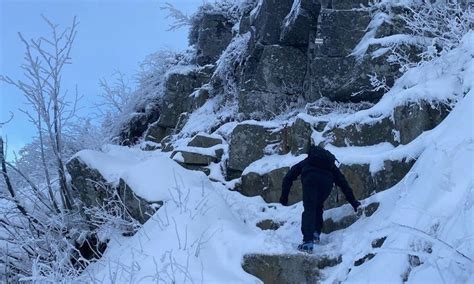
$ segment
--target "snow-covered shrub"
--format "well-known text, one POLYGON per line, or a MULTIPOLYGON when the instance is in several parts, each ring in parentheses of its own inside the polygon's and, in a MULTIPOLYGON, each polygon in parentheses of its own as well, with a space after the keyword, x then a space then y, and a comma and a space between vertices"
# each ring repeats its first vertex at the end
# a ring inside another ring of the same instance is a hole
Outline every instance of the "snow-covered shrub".
MULTIPOLYGON (((401 74, 414 67, 425 63, 446 53, 459 45, 463 36, 473 28, 474 16, 474 7, 465 1, 459 0, 446 1, 442 0, 435 1, 425 0, 398 0, 394 1, 383 0, 372 3, 368 9, 372 12, 373 18, 364 37, 351 54, 361 59, 369 51, 373 59, 385 55, 388 63, 399 66, 401 74), (385 35, 383 30, 389 26, 393 27, 395 34, 385 35)), ((370 74, 371 82, 375 89, 389 89, 384 79, 375 74, 370 74)))

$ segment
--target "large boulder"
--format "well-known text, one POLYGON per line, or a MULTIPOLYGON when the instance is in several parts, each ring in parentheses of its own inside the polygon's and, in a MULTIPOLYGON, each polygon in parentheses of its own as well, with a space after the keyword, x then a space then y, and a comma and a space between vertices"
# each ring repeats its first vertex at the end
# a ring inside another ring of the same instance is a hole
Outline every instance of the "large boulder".
POLYGON ((336 127, 324 133, 324 137, 326 137, 328 142, 338 147, 353 146, 363 146, 374 145, 385 142, 388 142, 396 146, 398 142, 394 130, 394 124, 390 118, 387 117, 369 124, 361 124, 355 123, 340 127, 336 127))
POLYGON ((330 143, 338 147, 351 146, 365 146, 378 144, 384 142, 389 142, 394 145, 403 144, 408 144, 425 131, 430 130, 437 126, 449 113, 450 109, 449 105, 442 103, 431 103, 423 100, 418 102, 412 102, 401 105, 395 108, 392 117, 384 117, 383 119, 369 123, 354 123, 343 126, 337 126, 326 131, 323 135, 330 143))
POLYGON ((222 138, 216 135, 209 135, 204 133, 200 133, 196 135, 186 144, 191 147, 195 147, 208 148, 221 144, 223 142, 222 138))
MULTIPOLYGON (((365 199, 373 194, 390 188, 400 182, 410 170, 415 161, 411 160, 394 161, 386 160, 382 169, 374 173, 370 172, 370 164, 363 164, 341 165, 340 169, 346 178, 354 193, 357 199, 365 199)), ((340 206, 346 203, 346 200, 341 190, 334 188, 325 204, 325 208, 332 208, 340 206)))
POLYGON ((231 41, 232 37, 232 28, 233 24, 221 14, 208 13, 204 13, 200 19, 197 29, 197 39, 196 44, 197 56, 196 60, 197 64, 203 66, 207 64, 215 63, 223 51, 231 41))
POLYGON ((160 117, 157 124, 158 126, 166 128, 173 128, 176 126, 181 113, 190 111, 193 105, 193 97, 189 95, 192 93, 198 88, 209 81, 213 70, 211 67, 204 67, 186 71, 188 72, 177 72, 169 74, 164 84, 164 92, 162 100, 160 117))
POLYGON ((333 257, 324 255, 312 256, 304 254, 285 254, 281 255, 249 254, 244 256, 242 264, 244 271, 257 277, 264 283, 282 284, 291 283, 316 283, 323 280, 323 275, 322 270, 328 267, 332 267, 338 264, 342 261, 342 257, 333 257))
POLYGON ((153 202, 149 202, 135 194, 134 192, 127 184, 123 179, 120 179, 119 184, 117 188, 117 192, 119 197, 130 215, 132 217, 138 221, 143 224, 155 213, 157 209, 163 205, 162 201, 153 202))
MULTIPOLYGON (((281 188, 283 179, 290 167, 285 167, 276 169, 264 174, 261 174, 253 172, 246 173, 242 176, 240 188, 240 193, 246 196, 260 196, 268 203, 278 202, 281 195, 281 188)), ((289 204, 293 204, 302 200, 302 187, 300 179, 297 179, 293 184, 289 197, 289 204)))
POLYGON ((71 178, 71 182, 74 189, 79 193, 79 197, 84 207, 101 207, 110 205, 110 200, 118 197, 126 210, 130 216, 141 223, 145 223, 156 210, 163 204, 161 201, 153 202, 149 202, 142 198, 134 194, 133 190, 121 178, 117 187, 107 181, 98 170, 90 167, 78 157, 73 157, 66 165, 71 178))
POLYGON ((113 194, 113 186, 108 182, 106 180, 98 170, 90 167, 78 157, 74 157, 66 163, 66 167, 71 177, 71 183, 74 190, 79 194, 79 198, 86 207, 98 206, 104 204, 113 194))
POLYGON ((124 124, 119 134, 120 144, 125 145, 131 145, 137 142, 138 140, 148 128, 149 124, 156 122, 160 116, 160 110, 157 102, 151 102, 146 105, 148 106, 138 110, 130 115, 130 118, 127 123, 124 124))
POLYGON ((275 129, 265 127, 257 124, 243 123, 236 126, 232 132, 230 141, 229 152, 228 168, 232 170, 243 171, 248 165, 264 156, 266 146, 272 144, 278 143, 280 139, 280 133, 274 131, 275 129))
POLYGON ((172 133, 172 128, 167 128, 159 125, 158 122, 154 122, 148 126, 148 128, 145 133, 145 141, 150 141, 156 143, 160 143, 163 139, 164 138, 172 133))
POLYGON ((399 132, 399 140, 401 144, 407 144, 413 140, 425 131, 430 130, 437 126, 449 113, 451 109, 450 106, 443 103, 431 103, 424 100, 416 103, 408 103, 404 105, 396 107, 393 114, 394 126, 395 130, 399 132))
POLYGON ((280 36, 280 40, 281 44, 286 45, 305 48, 308 46, 310 39, 310 35, 316 33, 318 17, 321 6, 319 0, 303 0, 299 1, 294 1, 291 11, 284 19, 280 36))
POLYGON ((287 16, 290 11, 294 1, 292 0, 262 0, 259 4, 256 11, 257 13, 251 24, 251 25, 255 27, 256 31, 257 40, 263 44, 268 45, 277 44, 279 43, 283 20, 287 16))

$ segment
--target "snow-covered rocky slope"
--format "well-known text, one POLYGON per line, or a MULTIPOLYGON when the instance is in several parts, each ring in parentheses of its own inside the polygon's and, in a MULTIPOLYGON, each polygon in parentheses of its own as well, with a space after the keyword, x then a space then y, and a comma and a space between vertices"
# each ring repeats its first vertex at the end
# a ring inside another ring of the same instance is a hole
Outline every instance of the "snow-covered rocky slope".
MULTIPOLYGON (((103 257, 84 271, 82 280, 110 283, 149 283, 153 282, 174 283, 259 283, 259 279, 247 272, 254 274, 262 280, 282 283, 319 281, 325 283, 345 282, 364 283, 474 283, 474 93, 474 33, 470 32, 465 36, 461 45, 444 56, 406 72, 380 101, 367 109, 345 113, 332 112, 325 115, 329 125, 336 125, 365 122, 393 114, 395 108, 410 101, 452 101, 453 110, 434 129, 425 131, 406 144, 395 145, 387 142, 366 146, 341 146, 327 145, 343 164, 368 163, 372 173, 387 166, 382 161, 399 157, 411 157, 417 161, 397 184, 386 190, 363 197, 362 204, 368 207, 377 204, 370 213, 357 214, 347 205, 325 211, 326 226, 330 220, 335 227, 322 236, 322 243, 316 246, 314 255, 309 257, 295 250, 301 238, 300 229, 301 201, 288 207, 266 202, 260 196, 246 197, 234 186, 239 180, 224 181, 215 150, 222 149, 223 160, 230 154, 223 134, 236 127, 236 123, 225 125, 215 132, 225 145, 219 148, 199 152, 214 159, 208 168, 209 177, 200 171, 184 169, 181 165, 188 149, 183 142, 180 155, 160 150, 144 151, 138 147, 105 146, 102 151, 81 151, 73 158, 96 170, 110 183, 117 185, 122 178, 138 196, 149 202, 163 201, 163 205, 145 223, 133 237, 125 237, 119 234, 108 234, 109 244, 103 257)), ((271 169, 291 166, 306 155, 271 153, 249 165, 243 172, 267 172, 271 169)), ((312 131, 313 140, 323 139, 320 132, 312 131)), ((278 123, 276 119, 266 125, 278 123)))

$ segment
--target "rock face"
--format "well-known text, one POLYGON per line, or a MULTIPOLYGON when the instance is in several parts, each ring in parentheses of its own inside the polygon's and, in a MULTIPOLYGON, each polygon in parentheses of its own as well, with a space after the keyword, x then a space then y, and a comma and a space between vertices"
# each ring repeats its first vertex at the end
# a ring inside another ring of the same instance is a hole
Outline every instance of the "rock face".
POLYGON ((126 145, 131 145, 135 143, 139 139, 149 126, 153 122, 157 121, 160 116, 159 105, 155 102, 150 102, 148 106, 143 109, 138 110, 130 119, 122 130, 119 135, 121 144, 126 145))
POLYGON ((332 144, 339 147, 350 146, 365 146, 378 144, 384 142, 388 142, 394 145, 407 144, 413 140, 425 131, 430 130, 439 124, 449 113, 450 109, 448 105, 444 104, 431 105, 429 102, 421 101, 422 102, 412 103, 396 107, 393 114, 393 119, 387 117, 375 122, 371 124, 352 124, 342 127, 337 127, 325 132, 324 135, 332 144))
POLYGON ((300 50, 294 47, 275 45, 265 45, 257 44, 247 59, 241 74, 241 79, 239 99, 239 112, 251 116, 269 117, 284 110, 288 105, 298 100, 298 94, 303 94, 303 83, 306 70, 306 55, 300 50))
MULTIPOLYGON (((340 168, 347 179, 349 184, 352 188, 355 195, 358 199, 364 199, 370 196, 371 194, 385 190, 397 184, 409 171, 414 163, 414 161, 392 161, 388 160, 384 162, 384 168, 372 175, 368 164, 341 165, 340 168)), ((243 175, 239 189, 242 194, 248 196, 256 196, 260 195, 266 202, 271 203, 279 202, 279 198, 281 194, 281 187, 283 179, 289 168, 285 167, 276 169, 264 174, 259 174, 254 172, 250 172, 243 175)), ((343 205, 346 201, 342 191, 335 187, 326 201, 325 208, 329 209, 343 205)), ((302 200, 302 187, 301 182, 298 178, 293 184, 289 197, 289 204, 293 204, 302 200)))
POLYGON ((85 207, 103 206, 109 203, 111 198, 116 198, 115 192, 130 215, 130 216, 141 223, 145 223, 156 210, 158 208, 163 204, 161 201, 151 203, 134 194, 130 187, 121 179, 117 188, 106 181, 99 171, 88 166, 80 158, 76 157, 67 162, 66 166, 71 177, 71 182, 74 189, 78 191, 80 200, 81 200, 85 207))
POLYGON ((253 254, 244 256, 242 267, 246 272, 255 276, 265 283, 283 284, 284 283, 316 283, 323 280, 321 270, 325 268, 334 266, 338 264, 342 261, 341 257, 334 258, 327 256, 310 256, 302 254, 290 255, 275 255, 253 254))
POLYGON ((318 17, 321 7, 319 0, 303 0, 301 1, 294 1, 291 10, 285 18, 282 25, 282 30, 280 36, 280 40, 281 44, 297 47, 306 48, 308 47, 311 35, 316 33, 318 17))
MULTIPOLYGON (((265 201, 270 203, 274 202, 278 202, 281 195, 281 189, 283 178, 290 168, 286 167, 284 168, 279 168, 262 175, 252 172, 246 174, 242 176, 240 191, 244 196, 261 196, 265 201)), ((289 195, 289 203, 290 205, 298 202, 302 200, 302 187, 300 179, 297 179, 293 184, 292 188, 289 195)))
POLYGON ((164 86, 164 93, 162 101, 161 113, 157 125, 164 128, 174 128, 178 121, 180 114, 184 112, 190 111, 193 102, 190 94, 196 89, 200 87, 205 83, 209 81, 211 75, 212 69, 208 68, 198 68, 200 69, 193 70, 186 73, 175 73, 169 74, 164 86))
POLYGON ((113 188, 103 177, 98 170, 89 167, 77 157, 75 157, 69 161, 66 165, 68 171, 71 176, 71 183, 73 187, 79 194, 79 198, 86 206, 90 207, 100 205, 113 195, 113 188))
POLYGON ((274 133, 272 128, 266 128, 263 126, 255 124, 239 124, 234 129, 231 135, 228 166, 231 170, 242 171, 253 162, 263 157, 266 146, 270 144, 276 143, 280 140, 279 133, 274 133))
MULTIPOLYGON (((404 176, 409 172, 415 161, 392 161, 388 160, 384 162, 383 169, 372 175, 368 164, 341 165, 340 169, 345 176, 353 190, 355 196, 359 199, 364 199, 375 193, 388 189, 396 184, 403 179, 404 176)), ((325 208, 332 208, 340 206, 346 203, 345 198, 340 190, 335 188, 331 193, 325 204, 325 208)))
POLYGON ((142 224, 143 224, 155 213, 156 209, 163 205, 162 201, 151 203, 140 197, 135 194, 132 189, 128 186, 124 180, 120 179, 119 184, 117 190, 118 195, 130 215, 131 216, 142 224))
POLYGON ((223 143, 222 139, 219 137, 215 137, 203 134, 199 134, 195 136, 194 136, 188 144, 188 146, 194 147, 209 148, 223 143))
POLYGON ((345 216, 340 219, 335 221, 331 218, 324 219, 324 225, 322 229, 322 233, 328 234, 335 231, 347 228, 353 224, 364 215, 364 216, 368 217, 372 216, 379 207, 379 203, 375 202, 368 205, 356 214, 355 213, 345 216))
POLYGON ((203 66, 207 64, 215 63, 223 51, 231 41, 232 37, 232 23, 229 21, 222 15, 210 13, 205 13, 200 20, 197 29, 197 40, 196 42, 197 56, 196 60, 197 64, 203 66))

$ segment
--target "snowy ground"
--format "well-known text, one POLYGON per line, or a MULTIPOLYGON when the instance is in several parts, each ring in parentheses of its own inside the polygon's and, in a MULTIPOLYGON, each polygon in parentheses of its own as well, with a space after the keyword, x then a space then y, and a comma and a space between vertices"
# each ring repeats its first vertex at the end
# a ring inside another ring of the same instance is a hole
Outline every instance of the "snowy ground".
MULTIPOLYGON (((338 157, 373 163, 374 170, 379 166, 377 162, 381 156, 412 153, 419 158, 410 172, 399 184, 388 190, 371 196, 363 204, 378 201, 381 205, 374 215, 362 218, 349 228, 322 236, 322 243, 316 247, 316 254, 342 255, 342 263, 325 271, 326 283, 335 281, 385 283, 406 281, 416 283, 474 283, 474 112, 473 81, 474 76, 473 49, 474 32, 466 36, 462 46, 440 59, 405 74, 379 104, 350 116, 350 121, 361 121, 387 114, 395 107, 407 101, 420 99, 449 100, 454 99, 458 101, 450 115, 436 128, 423 134, 408 145, 396 147, 384 144, 370 147, 332 148, 338 157), (355 267, 353 262, 372 252, 376 256, 362 265, 355 267), (387 237, 383 247, 372 249, 371 242, 380 237, 387 237)), ((124 147, 108 146, 101 152, 85 151, 77 154, 91 166, 98 169, 109 181, 116 182, 123 177, 140 196, 152 201, 163 200, 166 204, 132 237, 113 236, 104 257, 87 268, 83 275, 83 281, 146 283, 150 282, 253 283, 260 281, 242 270, 241 263, 244 254, 253 252, 274 254, 295 253, 295 247, 301 239, 300 226, 301 203, 288 207, 277 204, 267 204, 259 197, 250 198, 228 190, 224 184, 212 182, 201 172, 185 170, 163 153, 142 151, 124 147), (277 231, 262 231, 254 225, 263 218, 286 222, 277 231)), ((351 212, 351 208, 346 205, 325 212, 326 217, 338 218, 351 212)), ((272 168, 272 157, 255 163, 252 167, 265 169, 272 168)), ((292 163, 302 157, 285 157, 280 163, 292 163)), ((341 117, 338 123, 349 122, 349 117, 341 117)))

